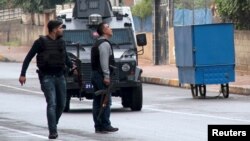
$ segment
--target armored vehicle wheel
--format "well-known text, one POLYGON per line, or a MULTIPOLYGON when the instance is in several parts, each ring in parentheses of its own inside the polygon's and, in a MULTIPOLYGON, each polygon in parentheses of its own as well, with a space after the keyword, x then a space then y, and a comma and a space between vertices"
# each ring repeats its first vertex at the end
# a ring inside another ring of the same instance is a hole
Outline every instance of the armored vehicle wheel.
POLYGON ((124 108, 130 108, 130 105, 132 97, 132 89, 130 88, 121 88, 120 92, 121 94, 121 103, 124 108))
POLYGON ((200 96, 205 97, 206 95, 206 85, 199 85, 199 90, 200 96))
POLYGON ((142 108, 143 99, 142 90, 142 84, 139 84, 141 85, 137 87, 133 87, 132 92, 131 106, 130 107, 132 111, 140 111, 142 108))
POLYGON ((192 94, 193 98, 196 98, 198 95, 198 86, 193 84, 190 84, 192 94))
POLYGON ((228 98, 229 96, 229 84, 227 83, 225 84, 221 84, 221 93, 223 94, 224 98, 228 98))
MULTIPOLYGON (((130 106, 131 101, 130 103, 131 98, 131 94, 127 93, 126 95, 122 95, 121 100, 122 98, 122 106, 125 108, 129 108, 130 106)), ((124 91, 124 90, 123 89, 123 91, 124 91)))
POLYGON ((72 91, 71 90, 67 90, 66 103, 64 110, 64 112, 69 112, 70 110, 70 105, 71 95, 72 91))

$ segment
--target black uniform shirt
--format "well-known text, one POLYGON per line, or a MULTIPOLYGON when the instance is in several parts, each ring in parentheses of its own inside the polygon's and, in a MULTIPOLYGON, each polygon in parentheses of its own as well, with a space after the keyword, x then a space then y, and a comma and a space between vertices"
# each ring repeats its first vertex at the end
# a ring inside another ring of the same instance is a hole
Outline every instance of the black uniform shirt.
MULTIPOLYGON (((30 62, 33 58, 40 50, 42 47, 41 43, 40 43, 39 39, 37 39, 32 46, 30 50, 25 58, 23 63, 21 72, 21 76, 25 76, 26 74, 27 69, 30 63, 30 62)), ((47 74, 54 75, 61 75, 65 72, 62 72, 65 70, 49 70, 45 73, 47 74)), ((72 68, 73 66, 72 62, 69 59, 67 54, 66 52, 66 57, 65 61, 66 60, 65 64, 69 67, 72 68)))

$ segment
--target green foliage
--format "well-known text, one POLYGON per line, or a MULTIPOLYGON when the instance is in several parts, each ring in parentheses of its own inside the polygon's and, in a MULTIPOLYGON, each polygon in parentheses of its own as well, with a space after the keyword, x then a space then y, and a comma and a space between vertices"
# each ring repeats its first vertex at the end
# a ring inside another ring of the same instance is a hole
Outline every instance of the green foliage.
POLYGON ((11 8, 12 4, 10 0, 0 0, 0 11, 2 9, 11 8))
POLYGON ((210 4, 214 1, 212 0, 174 0, 174 2, 175 8, 180 9, 191 9, 206 8, 210 6, 210 4))
POLYGON ((31 13, 39 13, 43 11, 43 7, 42 0, 13 0, 13 3, 15 7, 19 7, 23 9, 24 12, 31 13))
POLYGON ((0 0, 0 9, 5 6, 7 5, 7 0, 0 0))
POLYGON ((142 19, 145 19, 146 17, 151 15, 152 13, 152 0, 141 0, 140 2, 132 7, 132 13, 133 15, 138 17, 142 19))
POLYGON ((236 28, 236 29, 245 30, 245 29, 249 30, 250 28, 250 18, 249 20, 250 14, 250 0, 216 0, 217 9, 219 14, 224 22, 232 22, 235 24, 236 28))
MULTIPOLYGON (((34 13, 40 13, 44 11, 46 9, 54 9, 57 3, 58 4, 64 4, 62 3, 73 1, 71 0, 11 0, 15 7, 19 7, 23 9, 25 11, 23 12, 34 13)), ((0 0, 1 1, 3 0, 0 0)))

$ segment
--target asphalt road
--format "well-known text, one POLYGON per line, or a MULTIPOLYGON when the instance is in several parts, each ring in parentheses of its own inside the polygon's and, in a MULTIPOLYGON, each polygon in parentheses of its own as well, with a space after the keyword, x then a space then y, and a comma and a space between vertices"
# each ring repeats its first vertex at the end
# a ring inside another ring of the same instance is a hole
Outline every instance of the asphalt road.
MULTIPOLYGON (((150 141, 207 141, 207 131, 208 125, 213 124, 227 125, 230 124, 250 124, 250 114, 249 110, 250 104, 250 97, 231 94, 227 100, 221 97, 218 93, 208 92, 206 99, 194 99, 191 97, 190 90, 186 89, 146 84, 143 84, 144 100, 142 111, 138 112, 133 112, 129 109, 122 108, 120 98, 113 97, 112 113, 111 117, 112 125, 120 128, 119 132, 107 134, 95 134, 94 131, 91 109, 92 101, 88 100, 79 101, 78 99, 73 99, 71 104, 72 110, 68 113, 63 114, 58 127, 59 131, 59 140, 66 141, 77 141, 81 140, 94 141, 150 141)), ((44 97, 40 90, 40 88, 35 71, 35 64, 30 65, 27 75, 27 83, 22 87, 18 82, 18 77, 20 73, 21 64, 15 63, 0 63, 0 68, 5 68, 0 70, 0 141, 40 141, 47 140, 48 130, 47 132, 46 109, 46 105, 44 97)))

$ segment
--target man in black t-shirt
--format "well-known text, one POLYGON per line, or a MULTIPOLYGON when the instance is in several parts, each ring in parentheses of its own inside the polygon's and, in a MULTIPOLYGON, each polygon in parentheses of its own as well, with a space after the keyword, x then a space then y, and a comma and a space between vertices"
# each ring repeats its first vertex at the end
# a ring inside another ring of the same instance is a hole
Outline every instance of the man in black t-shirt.
POLYGON ((66 83, 64 75, 64 72, 66 65, 70 68, 73 68, 73 64, 69 59, 66 52, 64 40, 61 38, 63 34, 63 26, 62 21, 52 20, 49 21, 47 26, 48 28, 49 34, 45 36, 42 36, 36 40, 24 60, 19 81, 21 85, 25 84, 26 80, 26 71, 32 58, 36 55, 36 62, 39 69, 38 72, 41 88, 43 92, 46 99, 47 105, 47 117, 49 133, 48 139, 56 139, 58 136, 57 130, 57 126, 60 117, 64 109, 66 102, 66 83))

